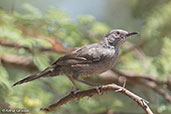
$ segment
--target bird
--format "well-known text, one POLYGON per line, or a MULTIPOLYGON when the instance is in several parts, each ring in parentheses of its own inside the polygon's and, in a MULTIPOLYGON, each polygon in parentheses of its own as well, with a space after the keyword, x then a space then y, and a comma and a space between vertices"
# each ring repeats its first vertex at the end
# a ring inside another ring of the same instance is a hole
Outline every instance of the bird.
POLYGON ((66 75, 76 89, 75 91, 80 91, 79 87, 76 85, 75 81, 77 81, 85 84, 95 88, 98 88, 102 85, 96 85, 83 80, 79 79, 79 77, 88 77, 98 75, 112 68, 115 64, 119 54, 120 47, 127 39, 129 37, 133 35, 138 34, 138 32, 128 32, 124 30, 118 29, 113 29, 104 35, 102 39, 99 42, 87 45, 77 48, 69 53, 66 53, 68 54, 62 56, 53 63, 48 67, 42 71, 39 72, 29 76, 13 84, 13 86, 14 86, 28 82, 29 82, 42 77, 51 77, 63 75, 66 75))

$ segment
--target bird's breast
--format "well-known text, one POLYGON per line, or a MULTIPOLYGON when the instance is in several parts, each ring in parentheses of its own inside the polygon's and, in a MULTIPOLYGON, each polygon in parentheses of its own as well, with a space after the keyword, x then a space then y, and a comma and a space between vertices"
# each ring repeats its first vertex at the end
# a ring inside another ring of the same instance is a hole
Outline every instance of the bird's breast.
POLYGON ((79 74, 83 77, 87 77, 100 74, 112 68, 116 62, 117 56, 118 58, 119 50, 112 50, 114 51, 109 50, 111 51, 110 54, 107 54, 105 59, 101 60, 101 61, 90 64, 86 64, 82 65, 80 71, 79 71, 80 73, 79 74))

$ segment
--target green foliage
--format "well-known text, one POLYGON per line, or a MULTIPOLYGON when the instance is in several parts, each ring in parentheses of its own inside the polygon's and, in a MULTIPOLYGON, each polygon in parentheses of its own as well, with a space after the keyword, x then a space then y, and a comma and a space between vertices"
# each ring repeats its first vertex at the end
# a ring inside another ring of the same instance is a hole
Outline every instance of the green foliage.
POLYGON ((0 66, 0 72, 1 78, 0 83, 1 95, 1 99, 4 100, 5 100, 6 95, 8 95, 11 88, 10 87, 10 83, 8 79, 8 74, 6 70, 3 66, 0 66))
MULTIPOLYGON (((66 47, 76 47, 99 41, 101 37, 110 30, 110 27, 103 23, 99 22, 92 15, 84 15, 80 16, 75 20, 67 13, 57 8, 49 8, 44 14, 36 8, 28 4, 23 6, 22 13, 14 12, 10 14, 3 10, 0 10, 0 40, 8 41, 12 43, 16 43, 20 45, 25 46, 32 50, 31 52, 24 48, 18 48, 3 46, 0 45, 0 57, 4 57, 6 55, 10 55, 23 56, 33 61, 33 62, 39 70, 43 70, 61 56, 61 54, 50 52, 40 51, 39 48, 53 48, 54 46, 48 39, 54 39, 66 47)), ((136 18, 139 17, 144 22, 139 40, 139 42, 147 41, 143 47, 140 47, 143 54, 132 52, 120 57, 115 67, 117 69, 122 70, 133 71, 138 74, 150 74, 158 76, 162 80, 166 80, 171 73, 171 55, 170 51, 171 45, 171 32, 170 34, 171 26, 171 2, 166 2, 168 1, 161 2, 153 0, 148 2, 144 1, 132 0, 134 1, 128 1, 133 14, 136 18), (150 12, 148 12, 146 7, 147 3, 149 4, 150 12), (154 2, 156 6, 152 6, 154 2), (143 14, 141 18, 140 14, 143 14)), ((13 107, 29 109, 31 114, 41 113, 38 109, 46 106, 60 98, 71 90, 71 82, 64 76, 45 79, 40 79, 27 84, 25 84, 11 88, 11 85, 18 80, 35 71, 19 66, 5 64, 0 62, 0 100, 11 105, 13 107)), ((94 97, 87 100, 87 98, 81 99, 80 103, 71 102, 51 113, 68 113, 68 109, 72 113, 99 113, 104 112, 110 109, 113 109, 117 111, 128 110, 123 108, 129 105, 129 102, 122 101, 122 96, 117 97, 110 93, 106 95, 98 97, 94 97)), ((160 99, 158 100, 164 103, 160 106, 154 106, 154 110, 157 110, 158 113, 171 112, 168 104, 160 99)), ((121 48, 121 52, 127 49, 127 45, 125 45, 121 48)), ((81 84, 77 84, 82 88, 86 89, 88 87, 81 84)))

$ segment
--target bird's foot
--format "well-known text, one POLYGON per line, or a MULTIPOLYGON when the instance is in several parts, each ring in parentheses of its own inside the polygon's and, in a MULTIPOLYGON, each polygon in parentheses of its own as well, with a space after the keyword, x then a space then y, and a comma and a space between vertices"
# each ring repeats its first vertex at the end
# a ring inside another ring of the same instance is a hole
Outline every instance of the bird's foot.
POLYGON ((101 88, 104 86, 102 85, 98 85, 94 87, 96 90, 98 94, 98 95, 102 95, 103 94, 101 90, 101 88))

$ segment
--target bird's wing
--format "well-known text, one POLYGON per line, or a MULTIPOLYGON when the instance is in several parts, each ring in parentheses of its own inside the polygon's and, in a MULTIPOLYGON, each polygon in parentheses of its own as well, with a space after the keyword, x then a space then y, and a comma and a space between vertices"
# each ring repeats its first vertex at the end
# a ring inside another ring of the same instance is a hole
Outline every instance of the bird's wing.
POLYGON ((105 58, 105 54, 102 52, 105 52, 104 48, 103 48, 96 44, 93 44, 85 46, 79 48, 72 52, 59 58, 54 64, 61 65, 68 65, 83 64, 90 64, 96 62, 98 62, 104 59, 105 58))

